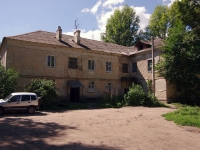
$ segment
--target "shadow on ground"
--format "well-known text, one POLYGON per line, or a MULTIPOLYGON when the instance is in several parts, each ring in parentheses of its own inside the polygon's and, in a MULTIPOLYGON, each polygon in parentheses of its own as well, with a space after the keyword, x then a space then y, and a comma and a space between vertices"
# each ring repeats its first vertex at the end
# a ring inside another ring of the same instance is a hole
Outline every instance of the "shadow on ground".
POLYGON ((25 118, 1 118, 0 123, 0 139, 1 143, 0 145, 0 149, 7 150, 29 149, 40 150, 46 150, 46 149, 50 150, 59 149, 64 150, 68 149, 73 150, 73 149, 77 150, 81 149, 82 150, 99 150, 103 149, 104 150, 115 149, 117 148, 110 147, 103 145, 99 146, 87 145, 82 144, 81 142, 77 143, 71 143, 63 144, 65 140, 67 137, 66 132, 62 132, 62 131, 71 130, 79 130, 75 127, 71 126, 66 126, 60 125, 54 122, 43 123, 39 121, 38 122, 34 122, 33 120, 25 118), (63 143, 61 144, 58 143, 54 144, 48 144, 50 143, 55 141, 63 143), (48 143, 46 141, 48 138, 48 143), (64 137, 66 138, 62 138, 62 136, 64 137))
POLYGON ((0 118, 5 117, 20 117, 35 116, 44 116, 48 115, 46 112, 38 111, 33 114, 28 114, 27 112, 19 111, 12 111, 14 112, 10 111, 12 112, 4 112, 4 114, 2 115, 0 115, 0 118))

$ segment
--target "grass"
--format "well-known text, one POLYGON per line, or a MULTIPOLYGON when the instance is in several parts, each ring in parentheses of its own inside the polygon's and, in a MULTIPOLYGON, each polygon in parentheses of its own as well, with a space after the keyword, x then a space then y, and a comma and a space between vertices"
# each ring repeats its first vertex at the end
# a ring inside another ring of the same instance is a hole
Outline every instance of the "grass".
POLYGON ((195 107, 183 105, 175 105, 179 107, 179 110, 169 113, 162 115, 163 116, 167 119, 166 120, 170 121, 174 121, 176 124, 184 126, 192 126, 200 128, 200 107, 195 106, 195 107))

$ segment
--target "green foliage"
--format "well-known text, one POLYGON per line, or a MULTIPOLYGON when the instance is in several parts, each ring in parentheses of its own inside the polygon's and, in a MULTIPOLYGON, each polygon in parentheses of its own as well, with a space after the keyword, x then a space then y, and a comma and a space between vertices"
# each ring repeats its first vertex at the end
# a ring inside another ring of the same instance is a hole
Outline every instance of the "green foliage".
POLYGON ((15 91, 16 87, 19 77, 19 72, 18 72, 15 70, 11 68, 8 68, 7 70, 2 66, 0 64, 0 98, 4 98, 5 97, 11 93, 15 91))
POLYGON ((132 46, 136 40, 136 37, 139 26, 139 18, 140 17, 136 16, 134 9, 127 5, 126 5, 121 9, 123 10, 117 9, 115 10, 113 15, 108 19, 106 27, 106 31, 105 36, 102 36, 102 40, 105 42, 113 43, 126 46, 132 46))
POLYGON ((166 120, 170 121, 174 121, 177 124, 185 126, 195 126, 200 128, 200 108, 198 107, 182 106, 183 107, 178 110, 174 112, 168 113, 163 115, 166 119, 166 120))
POLYGON ((112 95, 112 96, 108 94, 104 95, 104 98, 99 102, 98 106, 101 108, 118 108, 123 107, 124 104, 123 99, 123 95, 112 95))
POLYGON ((163 56, 164 60, 159 62, 157 66, 156 65, 156 70, 158 70, 159 75, 165 77, 170 83, 175 85, 179 88, 186 99, 187 100, 189 100, 191 96, 197 96, 199 92, 200 86, 200 81, 198 77, 197 76, 200 72, 200 45, 198 40, 199 36, 191 31, 186 30, 185 25, 183 25, 181 21, 177 21, 173 28, 172 27, 169 31, 169 36, 165 41, 166 46, 163 48, 164 52, 163 56))
POLYGON ((132 87, 130 88, 128 93, 124 95, 124 102, 126 106, 140 106, 157 107, 167 107, 164 104, 159 101, 158 100, 150 91, 150 89, 147 95, 144 92, 141 86, 139 85, 132 84, 132 87))
POLYGON ((56 99, 58 95, 56 91, 55 84, 53 80, 39 79, 33 79, 31 83, 25 86, 25 91, 37 93, 36 94, 41 97, 42 101, 41 105, 44 107, 52 105, 54 100, 56 99))
POLYGON ((165 39, 167 34, 167 30, 169 25, 170 20, 169 19, 169 8, 166 6, 158 5, 154 10, 154 11, 150 18, 149 26, 148 26, 154 36, 157 37, 165 39))
POLYGON ((140 85, 132 84, 132 86, 129 90, 128 93, 124 95, 124 100, 126 105, 129 106, 142 106, 144 101, 145 101, 146 97, 146 95, 143 90, 141 86, 140 85))

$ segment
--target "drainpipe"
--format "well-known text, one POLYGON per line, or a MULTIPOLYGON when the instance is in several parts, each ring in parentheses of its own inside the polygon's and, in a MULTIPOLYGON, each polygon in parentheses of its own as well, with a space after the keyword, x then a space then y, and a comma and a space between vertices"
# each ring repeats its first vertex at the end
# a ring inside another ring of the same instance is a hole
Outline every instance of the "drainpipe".
POLYGON ((152 38, 152 90, 154 97, 155 95, 155 76, 154 67, 155 63, 154 56, 154 38, 152 38))

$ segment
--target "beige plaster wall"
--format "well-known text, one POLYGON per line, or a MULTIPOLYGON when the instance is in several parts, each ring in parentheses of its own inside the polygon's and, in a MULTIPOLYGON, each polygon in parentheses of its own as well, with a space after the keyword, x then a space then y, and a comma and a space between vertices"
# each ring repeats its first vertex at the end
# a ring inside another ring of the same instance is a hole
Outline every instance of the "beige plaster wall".
POLYGON ((43 78, 52 79, 55 81, 59 95, 62 97, 66 97, 70 94, 67 91, 67 80, 78 80, 84 85, 83 92, 83 97, 102 97, 106 90, 106 84, 111 82, 112 86, 113 92, 117 90, 121 90, 121 82, 120 80, 121 76, 121 72, 119 68, 120 64, 119 55, 100 53, 95 52, 90 50, 85 50, 69 48, 57 47, 49 45, 16 41, 9 40, 7 48, 7 66, 12 67, 19 71, 22 77, 19 82, 19 90, 23 90, 23 85, 30 83, 31 79, 36 78, 43 78), (77 58, 78 62, 78 69, 72 69, 68 68, 69 57, 77 58), (55 67, 51 68, 47 67, 47 55, 51 55, 55 56, 55 67), (95 92, 88 92, 88 84, 89 80, 95 82, 95 92), (95 60, 95 71, 88 70, 88 60, 95 60), (112 72, 106 72, 106 62, 112 62, 112 72))

